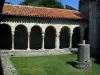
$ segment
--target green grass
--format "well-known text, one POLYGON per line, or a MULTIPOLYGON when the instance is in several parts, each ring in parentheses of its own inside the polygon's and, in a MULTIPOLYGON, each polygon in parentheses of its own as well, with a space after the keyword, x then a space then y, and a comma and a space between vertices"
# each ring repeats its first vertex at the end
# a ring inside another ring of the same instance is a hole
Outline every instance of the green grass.
POLYGON ((50 56, 42 56, 26 57, 12 57, 10 58, 18 72, 19 72, 20 75, 100 75, 100 65, 98 64, 93 63, 92 68, 84 70, 80 70, 73 67, 72 65, 68 64, 68 62, 72 62, 76 60, 77 59, 76 55, 52 55, 50 56))

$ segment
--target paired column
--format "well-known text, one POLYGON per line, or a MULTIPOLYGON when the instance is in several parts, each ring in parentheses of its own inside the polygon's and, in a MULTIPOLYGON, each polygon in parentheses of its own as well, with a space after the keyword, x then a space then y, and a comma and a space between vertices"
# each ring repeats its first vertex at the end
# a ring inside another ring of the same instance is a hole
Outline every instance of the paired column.
POLYGON ((56 34, 55 46, 57 47, 54 47, 58 50, 59 50, 59 46, 60 42, 59 40, 60 34, 59 32, 57 33, 56 34))
POLYGON ((30 50, 30 32, 28 32, 28 46, 27 50, 30 50))
POLYGON ((42 50, 44 50, 44 41, 45 33, 42 33, 42 50))
POLYGON ((72 48, 72 38, 73 32, 70 32, 70 48, 72 48))
POLYGON ((15 31, 12 31, 12 50, 14 50, 14 37, 15 31))

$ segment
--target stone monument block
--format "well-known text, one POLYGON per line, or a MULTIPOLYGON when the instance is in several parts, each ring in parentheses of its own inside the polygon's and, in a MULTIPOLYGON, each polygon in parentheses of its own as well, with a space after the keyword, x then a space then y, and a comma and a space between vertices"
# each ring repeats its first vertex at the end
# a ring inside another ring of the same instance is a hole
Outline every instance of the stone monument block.
POLYGON ((90 68, 92 63, 91 64, 90 57, 90 45, 88 44, 79 44, 78 47, 78 61, 76 67, 80 69, 85 69, 90 68))

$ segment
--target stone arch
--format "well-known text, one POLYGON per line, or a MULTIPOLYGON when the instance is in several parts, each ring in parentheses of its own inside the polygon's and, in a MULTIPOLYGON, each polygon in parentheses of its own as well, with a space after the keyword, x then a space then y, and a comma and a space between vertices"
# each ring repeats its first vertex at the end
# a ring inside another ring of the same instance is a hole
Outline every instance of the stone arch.
POLYGON ((48 26, 47 25, 44 29, 44 33, 48 27, 52 27, 55 31, 56 32, 57 32, 57 28, 55 26, 51 25, 48 26))
POLYGON ((12 38, 11 27, 7 24, 0 24, 0 49, 7 49, 8 50, 12 48, 12 38))
POLYGON ((56 29, 52 26, 48 26, 45 31, 44 46, 44 48, 47 49, 51 49, 55 48, 55 41, 56 33, 56 29))
POLYGON ((61 28, 60 35, 60 46, 61 50, 63 48, 68 48, 70 44, 70 29, 67 27, 65 26, 61 28))
POLYGON ((30 32, 31 31, 33 27, 37 27, 40 28, 41 32, 43 32, 43 28, 39 25, 33 25, 29 27, 30 32))
POLYGON ((42 47, 42 30, 40 26, 34 26, 31 28, 30 39, 30 49, 41 49, 42 47))
POLYGON ((89 42, 89 28, 87 27, 84 32, 84 36, 83 38, 85 41, 87 45, 89 42))
POLYGON ((24 49, 22 50, 27 49, 28 45, 28 35, 26 26, 25 26, 21 24, 19 25, 15 28, 14 41, 14 48, 17 49, 24 49))
POLYGON ((75 29, 74 27, 72 38, 72 48, 77 48, 79 43, 80 43, 81 38, 80 31, 80 27, 76 27, 75 29))

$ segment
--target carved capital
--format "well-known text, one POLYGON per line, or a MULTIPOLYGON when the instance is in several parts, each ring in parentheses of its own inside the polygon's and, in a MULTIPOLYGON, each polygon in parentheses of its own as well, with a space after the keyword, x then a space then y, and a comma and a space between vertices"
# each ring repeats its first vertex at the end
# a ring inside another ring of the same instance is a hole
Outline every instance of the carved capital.
POLYGON ((45 32, 43 32, 42 35, 43 38, 45 36, 45 32))
POLYGON ((60 37, 60 33, 56 33, 56 37, 60 37))
POLYGON ((12 31, 12 35, 16 34, 15 33, 15 31, 12 31))
POLYGON ((30 32, 28 32, 28 36, 30 36, 30 32))

